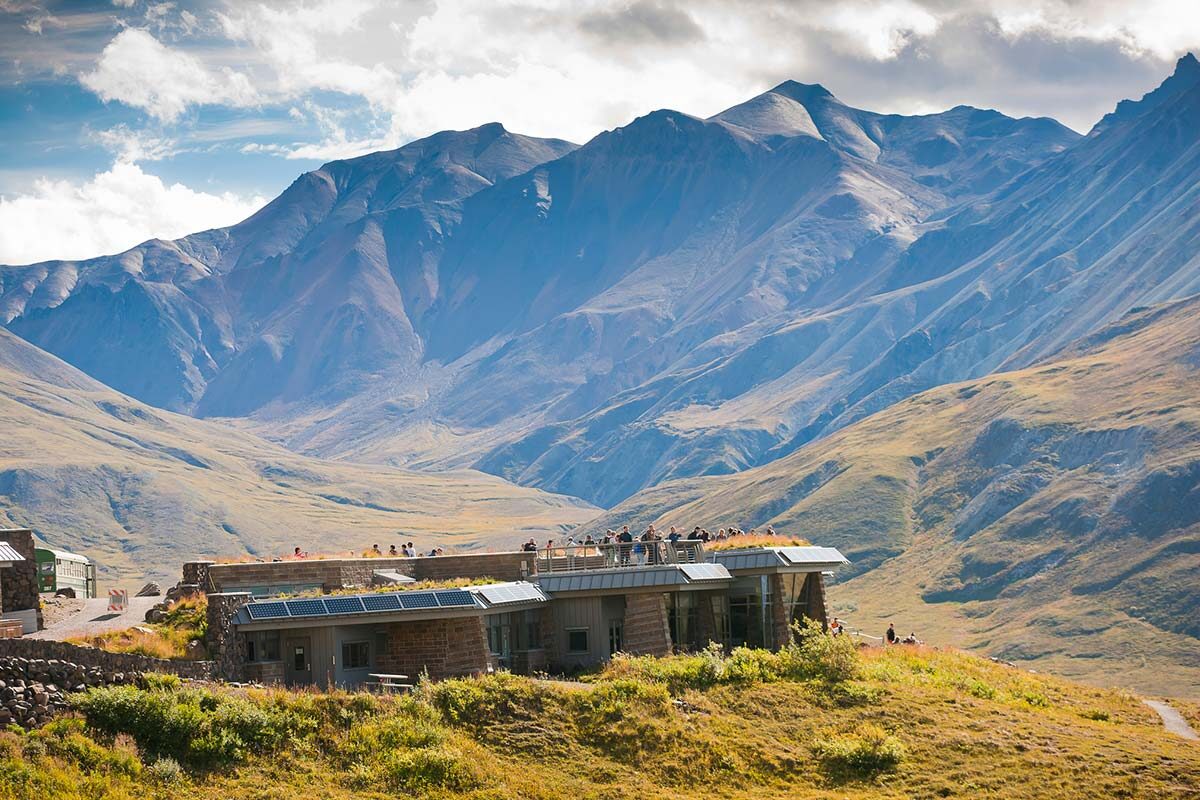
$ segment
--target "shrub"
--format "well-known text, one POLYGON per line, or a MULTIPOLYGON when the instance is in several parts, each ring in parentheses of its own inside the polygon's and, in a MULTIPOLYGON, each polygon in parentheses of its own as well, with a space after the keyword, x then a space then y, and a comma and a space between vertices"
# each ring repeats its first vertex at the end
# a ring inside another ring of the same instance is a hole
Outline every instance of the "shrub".
POLYGON ((170 756, 183 763, 200 768, 216 768, 244 760, 250 753, 275 751, 289 741, 307 736, 315 730, 316 721, 282 706, 261 706, 242 697, 200 689, 185 689, 173 691, 120 686, 91 689, 76 697, 76 704, 93 729, 113 735, 127 733, 152 757, 170 756))
POLYGON ((669 743, 679 736, 678 720, 672 713, 671 698, 665 686, 634 679, 624 678, 598 684, 589 690, 573 693, 567 698, 573 709, 579 739, 600 748, 609 756, 640 763, 645 755, 663 751, 669 743))
POLYGON ((818 740, 814 747, 815 753, 829 771, 846 776, 866 776, 879 772, 893 769, 903 761, 905 754, 903 744, 894 736, 889 734, 879 725, 872 723, 863 723, 851 734, 837 734, 818 740))
POLYGON ((802 623, 798 622, 791 625, 791 643, 781 651, 780 655, 785 664, 783 672, 788 677, 798 679, 814 678, 833 683, 850 680, 858 676, 860 669, 860 660, 856 644, 847 636, 831 636, 825 633, 822 626, 813 620, 806 620, 802 623))
POLYGON ((185 778, 182 768, 178 761, 170 757, 164 756, 151 763, 146 769, 146 774, 155 782, 164 786, 174 786, 183 782, 185 778))
POLYGON ((456 792, 470 791, 482 785, 482 776, 472 763, 461 751, 446 747, 394 751, 386 756, 384 772, 391 787, 400 791, 420 792, 433 788, 445 789, 456 792))
POLYGON ((531 718, 543 708, 545 689, 535 681, 505 673, 497 673, 492 675, 448 680, 436 684, 422 683, 426 698, 451 724, 461 724, 479 729, 492 723, 531 718))

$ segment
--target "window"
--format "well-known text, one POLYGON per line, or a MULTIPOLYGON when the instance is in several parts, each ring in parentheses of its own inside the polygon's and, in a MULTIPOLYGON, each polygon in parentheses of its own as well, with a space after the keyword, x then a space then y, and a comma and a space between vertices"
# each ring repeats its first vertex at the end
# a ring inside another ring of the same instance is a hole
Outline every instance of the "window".
POLYGON ((342 642, 342 667, 347 670, 358 669, 365 669, 370 667, 370 644, 366 641, 357 641, 353 642, 342 642))
POLYGON ((528 610, 523 613, 525 636, 524 645, 525 649, 538 649, 542 647, 541 638, 541 619, 539 610, 528 610))
POLYGON ((571 653, 586 653, 590 652, 588 633, 588 629, 567 629, 567 650, 571 653))
POLYGON ((279 661, 280 657, 280 646, 279 633, 275 631, 254 632, 247 635, 247 662, 279 661))

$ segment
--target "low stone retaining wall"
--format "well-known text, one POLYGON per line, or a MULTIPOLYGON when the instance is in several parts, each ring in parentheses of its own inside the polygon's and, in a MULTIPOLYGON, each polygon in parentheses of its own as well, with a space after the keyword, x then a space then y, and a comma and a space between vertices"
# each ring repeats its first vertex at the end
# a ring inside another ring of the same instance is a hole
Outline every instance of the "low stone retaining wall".
POLYGON ((125 678, 117 679, 117 675, 126 676, 149 672, 169 673, 192 679, 208 679, 214 676, 214 664, 209 661, 172 661, 125 653, 113 653, 63 642, 22 638, 0 640, 0 664, 6 664, 5 669, 21 669, 26 671, 20 677, 29 680, 52 680, 48 677, 39 677, 59 670, 52 682, 61 682, 73 689, 79 684, 96 685, 85 680, 76 682, 64 680, 62 676, 97 675, 101 683, 122 683, 125 678))

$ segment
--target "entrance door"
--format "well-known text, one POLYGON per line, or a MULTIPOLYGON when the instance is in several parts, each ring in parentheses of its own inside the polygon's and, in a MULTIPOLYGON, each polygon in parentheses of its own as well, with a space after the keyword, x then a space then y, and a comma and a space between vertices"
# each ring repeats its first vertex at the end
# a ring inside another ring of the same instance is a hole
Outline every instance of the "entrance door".
POLYGON ((608 654, 610 657, 615 654, 623 651, 623 620, 613 619, 608 622, 608 631, 609 645, 608 654))
POLYGON ((287 639, 285 651, 285 682, 289 685, 312 685, 311 646, 311 637, 295 637, 287 639))

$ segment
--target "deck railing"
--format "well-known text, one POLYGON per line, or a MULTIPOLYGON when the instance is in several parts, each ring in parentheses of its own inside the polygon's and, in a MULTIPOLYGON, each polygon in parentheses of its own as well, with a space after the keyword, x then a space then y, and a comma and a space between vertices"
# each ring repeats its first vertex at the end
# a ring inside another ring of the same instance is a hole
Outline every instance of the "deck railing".
POLYGON ((683 540, 673 541, 660 540, 651 542, 636 541, 628 543, 566 545, 540 548, 537 552, 536 567, 538 573, 551 573, 648 567, 681 563, 700 563, 704 561, 703 542, 696 540, 683 540))

